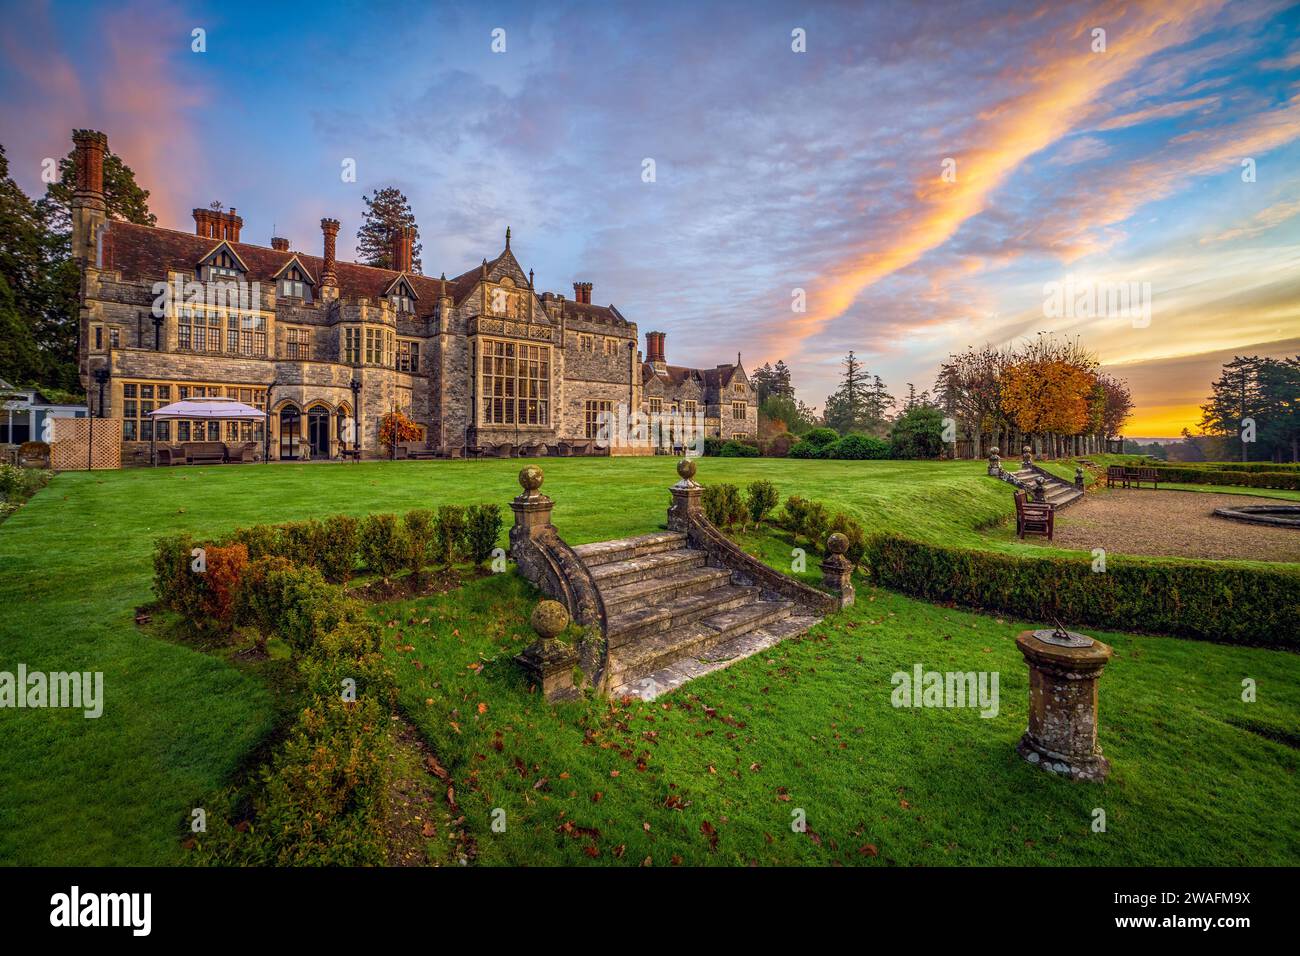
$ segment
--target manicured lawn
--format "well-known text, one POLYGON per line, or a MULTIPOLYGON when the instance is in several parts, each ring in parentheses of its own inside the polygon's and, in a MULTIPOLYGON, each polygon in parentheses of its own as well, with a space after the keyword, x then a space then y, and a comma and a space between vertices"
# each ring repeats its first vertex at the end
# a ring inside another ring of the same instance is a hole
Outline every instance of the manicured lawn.
MULTIPOLYGON (((536 597, 514 574, 484 580, 391 617, 432 620, 406 633, 425 669, 401 664, 404 707, 449 764, 485 862, 587 859, 582 841, 555 834, 563 820, 601 829, 597 861, 625 843, 625 860, 790 861, 843 859, 861 821, 861 842, 898 861, 1147 862, 1281 861, 1298 857, 1293 817, 1277 811, 1296 803, 1294 750, 1225 722, 1247 714, 1266 728, 1296 726, 1300 662, 1294 655, 1157 638, 1114 637, 1123 654, 1103 681, 1103 745, 1118 764, 1113 783, 1099 790, 1068 787, 1018 764, 1009 749, 1023 728, 1024 668, 1009 641, 1017 627, 884 594, 812 635, 686 688, 744 729, 681 706, 635 705, 625 734, 605 705, 575 705, 553 712, 528 696, 506 655, 526 643, 522 622, 536 597), (967 711, 896 711, 888 705, 888 674, 915 664, 1002 671, 1002 712, 991 721, 967 711), (1097 792, 1117 795, 1108 836, 1087 831, 1097 792), (789 809, 802 806, 824 844, 789 833, 789 809), (1246 707, 1237 700, 1244 675, 1259 680, 1260 703, 1246 707), (507 809, 507 833, 492 834, 482 810, 507 809), (720 836, 716 854, 699 828, 705 818, 720 836), (691 806, 668 811, 665 800, 680 790, 691 806), (1124 850, 1116 848, 1117 816, 1129 823, 1124 850), (651 753, 644 772, 620 752, 651 753), (584 745, 584 720, 600 740, 584 745)), ((0 527, 0 670, 103 670, 107 702, 100 720, 53 710, 0 711, 0 862, 42 864, 175 862, 183 821, 197 801, 229 779, 274 724, 277 703, 266 682, 219 658, 149 636, 133 624, 133 609, 152 600, 150 556, 155 537, 181 530, 208 537, 242 525, 345 512, 401 511, 444 503, 505 502, 516 493, 519 462, 396 463, 185 468, 62 475, 0 527)), ((988 538, 979 529, 1007 515, 1010 495, 975 463, 711 461, 700 462, 700 480, 745 483, 760 477, 854 514, 871 530, 891 528, 931 540, 1026 553, 1003 527, 988 538)), ((673 462, 662 459, 542 461, 560 530, 572 544, 649 531, 663 523, 673 462)), ((779 562, 784 544, 768 541, 764 553, 779 562)))

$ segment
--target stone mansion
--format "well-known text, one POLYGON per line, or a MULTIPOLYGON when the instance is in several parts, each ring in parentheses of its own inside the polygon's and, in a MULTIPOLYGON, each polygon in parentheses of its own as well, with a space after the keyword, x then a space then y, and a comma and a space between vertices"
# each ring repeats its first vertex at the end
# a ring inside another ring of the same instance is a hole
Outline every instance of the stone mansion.
MULTIPOLYGON (((532 271, 525 273, 510 246, 509 229, 501 253, 454 277, 431 278, 411 272, 413 229, 392 236, 393 270, 340 261, 334 255, 340 221, 323 218, 319 256, 301 252, 277 236, 265 247, 240 240, 243 221, 234 210, 194 209, 194 232, 136 225, 107 217, 103 180, 106 135, 82 129, 74 132, 76 184, 72 208, 73 254, 82 264, 79 365, 93 415, 121 419, 124 448, 147 447, 149 442, 224 441, 264 441, 261 423, 177 421, 154 423, 147 413, 182 398, 231 397, 269 412, 269 457, 291 459, 338 457, 347 440, 365 455, 379 455, 378 428, 383 415, 401 409, 422 429, 426 443, 444 452, 509 443, 515 447, 597 438, 603 416, 630 411, 679 414, 702 424, 708 437, 757 437, 756 395, 740 362, 700 370, 666 364, 663 332, 648 332, 644 357, 638 346, 638 328, 613 305, 594 305, 591 282, 573 282, 574 296, 535 291, 532 271)), ((649 454, 657 450, 649 439, 610 445, 611 454, 649 454)))

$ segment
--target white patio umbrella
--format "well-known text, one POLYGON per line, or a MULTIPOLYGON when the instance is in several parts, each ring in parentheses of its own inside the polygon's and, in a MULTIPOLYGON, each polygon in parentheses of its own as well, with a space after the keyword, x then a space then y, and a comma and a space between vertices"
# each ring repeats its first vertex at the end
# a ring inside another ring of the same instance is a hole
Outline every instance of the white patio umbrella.
MULTIPOLYGON (((167 405, 148 413, 149 417, 155 421, 164 420, 198 420, 243 421, 265 420, 268 416, 266 412, 230 398, 212 397, 201 399, 184 399, 167 405)), ((156 426, 151 432, 151 465, 156 466, 156 426)))

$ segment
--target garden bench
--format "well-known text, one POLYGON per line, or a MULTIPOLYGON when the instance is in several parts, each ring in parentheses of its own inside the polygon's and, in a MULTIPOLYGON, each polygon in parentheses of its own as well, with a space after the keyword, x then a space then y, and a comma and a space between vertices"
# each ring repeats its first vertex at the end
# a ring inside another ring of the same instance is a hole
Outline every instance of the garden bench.
POLYGON ((1037 503, 1028 501, 1025 491, 1016 491, 1014 495, 1017 525, 1017 536, 1023 539, 1026 534, 1045 535, 1051 541, 1054 535, 1054 507, 1049 503, 1037 503))
POLYGON ((1158 482, 1159 478, 1157 469, 1151 468, 1125 468, 1126 488, 1128 482, 1134 482, 1139 489, 1143 481, 1148 481, 1154 488, 1158 489, 1158 482))
POLYGON ((1108 488, 1114 487, 1117 485, 1127 488, 1129 480, 1124 466, 1108 466, 1106 476, 1106 484, 1108 488))
POLYGON ((185 462, 191 464, 214 463, 225 463, 227 456, 227 452, 225 444, 219 441, 206 441, 204 442, 186 442, 181 445, 185 462))
POLYGON ((351 460, 360 462, 361 458, 361 453, 359 448, 347 448, 345 447, 340 450, 340 457, 344 460, 351 460))

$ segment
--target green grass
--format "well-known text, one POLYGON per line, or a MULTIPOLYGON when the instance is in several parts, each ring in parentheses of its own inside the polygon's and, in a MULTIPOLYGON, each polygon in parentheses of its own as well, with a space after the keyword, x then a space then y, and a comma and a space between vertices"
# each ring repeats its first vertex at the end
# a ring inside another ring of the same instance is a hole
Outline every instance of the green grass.
POLYGON ((1285 735, 1300 711, 1299 661, 1293 654, 1098 632, 1117 652, 1102 680, 1100 740, 1114 770, 1105 786, 1066 783, 1026 764, 1013 749, 1026 724, 1027 670, 1012 638, 1027 625, 925 604, 873 588, 860 589, 859 604, 810 633, 689 684, 654 703, 586 702, 549 706, 531 691, 510 658, 533 637, 523 622, 536 597, 512 574, 469 584, 465 594, 407 602, 393 609, 386 647, 400 677, 402 706, 455 776, 459 804, 485 864, 671 864, 864 864, 1161 865, 1288 864, 1300 859, 1300 822, 1280 809, 1300 799, 1296 750, 1260 734, 1285 735), (972 710, 894 709, 890 676, 918 663, 931 670, 998 671, 1001 711, 987 720, 972 710), (1266 690, 1254 705, 1239 700, 1244 675, 1266 690), (794 809, 801 808, 817 838, 790 830, 794 809), (1092 833, 1093 810, 1106 810, 1107 833, 1092 833), (490 821, 496 809, 505 810, 506 832, 492 832, 490 821), (716 850, 703 829, 706 821, 719 835, 716 850), (1254 720, 1255 731, 1234 724, 1254 720))
MULTIPOLYGON (((1296 726, 1296 656, 1151 637, 1114 637, 1134 655, 1116 662, 1103 685, 1103 744, 1117 760, 1116 779, 1104 789, 1075 788, 1028 773, 1007 751, 1023 727, 1023 667, 1008 640, 1015 627, 885 594, 818 631, 819 639, 793 643, 687 688, 748 725, 743 730, 683 709, 636 714, 636 734, 616 730, 601 705, 575 705, 553 712, 526 695, 514 667, 501 658, 476 675, 467 664, 516 650, 526 639, 520 625, 536 595, 512 574, 475 583, 462 593, 420 603, 449 629, 413 628, 410 636, 427 668, 402 667, 404 700, 418 726, 452 761, 467 807, 506 807, 513 843, 472 818, 487 862, 569 860, 581 842, 553 836, 561 821, 537 816, 573 789, 619 841, 599 840, 603 860, 620 841, 631 858, 706 860, 828 860, 829 847, 788 833, 788 810, 804 805, 812 828, 845 848, 860 817, 882 855, 901 862, 938 862, 933 849, 957 842, 948 859, 1032 862, 1184 862, 1216 845, 1227 862, 1249 847, 1254 862, 1295 858, 1296 836, 1280 807, 1295 805, 1293 749, 1228 722, 1242 675, 1259 679, 1262 699, 1246 713, 1272 728, 1296 726), (965 667, 1003 671, 1003 716, 987 722, 967 712, 885 711, 877 684, 895 668, 917 661, 940 668, 954 653, 965 667), (1109 850, 1077 814, 1098 793, 1119 794, 1118 815, 1142 821, 1121 850, 1109 850), (584 719, 605 740, 653 755, 644 772, 612 748, 583 744, 584 719), (507 753, 526 762, 523 790, 498 779, 507 753), (691 808, 654 817, 674 785, 690 794, 691 808), (699 832, 701 807, 721 835, 716 855, 699 832), (1005 842, 1013 818, 1042 854, 1005 842), (980 833, 961 831, 970 815, 991 821, 980 833), (1023 807, 1030 799, 1049 802, 1047 818, 1023 807), (885 800, 899 786, 913 812, 885 800), (590 804, 591 787, 608 778, 603 800, 590 804), (1047 857, 1045 843, 1076 831, 1055 852, 1047 857), (876 626, 867 621, 886 607, 895 613, 876 626), (769 795, 788 787, 790 803, 769 795), (550 790, 530 789, 545 774, 550 790)), ((382 463, 216 467, 62 474, 0 527, 0 670, 102 670, 107 702, 99 721, 53 710, 0 710, 0 863, 145 864, 178 860, 182 822, 198 801, 231 778, 277 719, 274 692, 264 681, 200 650, 159 639, 135 627, 132 609, 149 601, 153 539, 179 530, 210 537, 250 523, 489 501, 503 503, 515 494, 519 462, 382 463)), ((772 479, 782 491, 820 499, 861 519, 869 530, 892 528, 929 540, 1024 554, 1044 551, 1015 541, 1003 526, 990 537, 981 531, 1009 513, 1007 488, 983 477, 984 463, 838 462, 709 460, 699 463, 703 482, 772 479)), ((663 523, 673 462, 662 459, 542 461, 560 532, 574 544, 653 530, 663 523)), ((780 541, 760 545, 773 562, 785 561, 780 541)))

